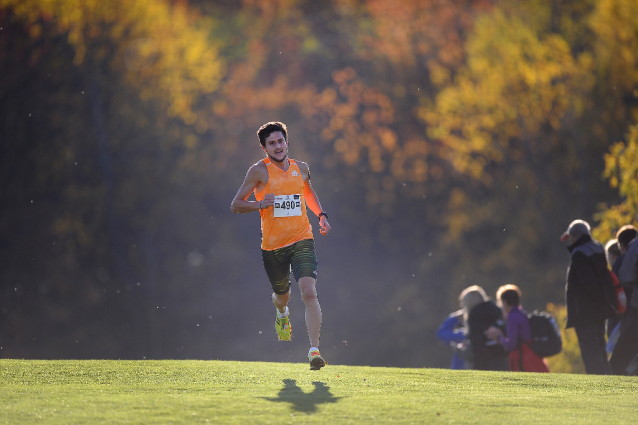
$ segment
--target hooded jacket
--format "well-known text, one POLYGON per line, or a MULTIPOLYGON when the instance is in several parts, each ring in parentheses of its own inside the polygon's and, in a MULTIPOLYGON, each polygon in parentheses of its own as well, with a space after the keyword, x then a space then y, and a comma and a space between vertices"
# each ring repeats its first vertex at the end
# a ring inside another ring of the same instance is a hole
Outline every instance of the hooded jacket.
POLYGON ((578 326, 595 324, 615 316, 614 310, 607 302, 603 287, 603 275, 609 273, 604 248, 599 242, 594 240, 588 235, 584 235, 567 248, 571 254, 571 263, 567 271, 566 288, 567 320, 566 328, 578 326))

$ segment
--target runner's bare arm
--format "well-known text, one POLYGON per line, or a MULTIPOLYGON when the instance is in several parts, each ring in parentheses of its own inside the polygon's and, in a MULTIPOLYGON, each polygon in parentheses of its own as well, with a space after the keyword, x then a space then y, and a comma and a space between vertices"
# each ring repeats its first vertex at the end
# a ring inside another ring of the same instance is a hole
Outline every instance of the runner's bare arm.
POLYGON ((262 163, 258 163, 251 166, 247 173, 243 183, 234 198, 231 204, 231 211, 234 213, 247 213, 272 206, 274 202, 274 194, 267 194, 261 202, 255 201, 247 201, 252 192, 261 184, 265 184, 267 181, 267 171, 262 163))
MULTIPOLYGON (((318 216, 323 211, 319 199, 310 182, 310 174, 308 164, 300 162, 299 165, 300 170, 304 176, 304 188, 303 193, 306 204, 309 209, 318 216)), ((322 215, 319 219, 320 231, 321 234, 326 235, 329 233, 331 228, 328 222, 326 215, 322 215)))

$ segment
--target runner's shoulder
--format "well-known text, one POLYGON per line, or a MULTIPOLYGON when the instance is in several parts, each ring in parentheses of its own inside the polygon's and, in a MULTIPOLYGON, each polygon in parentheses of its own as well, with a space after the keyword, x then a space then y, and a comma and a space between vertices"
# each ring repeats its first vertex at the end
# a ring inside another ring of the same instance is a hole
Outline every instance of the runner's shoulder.
POLYGON ((262 159, 254 164, 248 169, 247 176, 250 177, 255 178, 262 181, 268 179, 268 170, 266 165, 262 159))
POLYGON ((266 172, 267 174, 267 166, 264 161, 263 159, 255 163, 250 167, 249 172, 252 170, 254 171, 252 172, 266 172))
POLYGON ((294 160, 298 166, 300 170, 303 174, 307 174, 309 167, 307 163, 302 161, 296 160, 294 160))

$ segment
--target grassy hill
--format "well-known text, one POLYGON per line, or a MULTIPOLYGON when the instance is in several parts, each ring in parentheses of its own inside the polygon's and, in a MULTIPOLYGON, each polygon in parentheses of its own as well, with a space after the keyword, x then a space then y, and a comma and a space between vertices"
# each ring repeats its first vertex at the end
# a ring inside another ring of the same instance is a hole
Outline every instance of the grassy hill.
POLYGON ((238 424, 263 423, 281 424, 414 423, 542 423, 565 424, 635 423, 638 413, 638 378, 553 374, 504 373, 434 369, 407 369, 329 365, 320 371, 309 371, 307 364, 213 361, 60 361, 0 360, 0 424, 124 423, 141 424, 192 423, 238 424))

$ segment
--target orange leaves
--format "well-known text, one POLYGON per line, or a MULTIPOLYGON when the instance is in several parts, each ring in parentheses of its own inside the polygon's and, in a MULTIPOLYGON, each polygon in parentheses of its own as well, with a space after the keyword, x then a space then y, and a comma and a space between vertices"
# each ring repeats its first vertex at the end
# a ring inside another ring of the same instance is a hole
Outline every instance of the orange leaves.
POLYGON ((344 85, 345 84, 356 77, 356 73, 352 67, 348 67, 342 70, 337 70, 332 73, 332 77, 335 82, 340 85, 344 85))
POLYGON ((397 143, 396 133, 387 128, 383 127, 379 129, 379 137, 381 141, 382 146, 389 152, 391 152, 395 150, 397 143))
MULTIPOLYGON (((446 2, 432 1, 402 1, 366 0, 362 9, 367 13, 362 19, 366 22, 368 31, 362 31, 359 35, 363 48, 362 56, 369 59, 379 55, 397 65, 411 67, 421 62, 429 67, 437 65, 456 69, 462 62, 464 57, 463 39, 461 35, 471 27, 474 15, 491 7, 491 1, 446 2)), ((337 3, 346 3, 343 0, 337 3)))
MULTIPOLYGON (((320 116, 325 115, 329 125, 323 129, 321 136, 324 141, 334 140, 334 148, 347 165, 355 165, 366 153, 368 165, 374 172, 384 172, 387 168, 387 163, 392 163, 390 170, 396 175, 404 175, 402 155, 398 156, 389 156, 399 148, 398 136, 389 126, 394 124, 394 110, 391 100, 377 89, 367 86, 358 79, 355 70, 349 67, 332 72, 332 76, 337 88, 329 87, 316 96, 316 101, 312 103, 317 107, 316 114, 320 116)), ((421 165, 417 170, 420 175, 424 169, 421 165)))
MULTIPOLYGON (((324 163, 332 167, 339 163, 376 173, 390 175, 393 181, 410 182, 424 182, 433 168, 428 165, 433 151, 427 147, 422 124, 413 119, 414 106, 420 94, 415 79, 425 79, 414 66, 405 69, 402 65, 415 47, 423 54, 431 55, 432 48, 418 27, 427 20, 437 22, 439 10, 432 12, 430 6, 403 0, 385 4, 381 2, 356 2, 341 0, 335 2, 334 8, 326 8, 316 15, 306 16, 298 3, 277 1, 253 1, 244 3, 236 18, 226 23, 243 40, 232 45, 245 46, 231 63, 227 79, 222 86, 219 101, 215 103, 215 112, 228 119, 243 116, 251 120, 273 115, 289 120, 299 119, 295 126, 315 137, 326 147, 324 163), (397 51, 396 62, 402 67, 394 70, 390 78, 378 73, 379 63, 363 64, 362 60, 377 58, 385 64, 393 49, 397 51), (407 141, 421 148, 405 150, 407 141), (407 45, 397 43, 399 39, 407 41, 407 45), (386 34, 396 34, 387 40, 386 34), (405 18, 406 22, 394 25, 405 18)), ((441 35, 429 27, 430 34, 441 41, 450 40, 460 44, 460 37, 441 35)), ((463 7, 455 7, 442 14, 451 21, 463 7)), ((450 76, 450 70, 441 68, 441 74, 450 76)), ((457 31, 455 26, 449 33, 457 31)))

